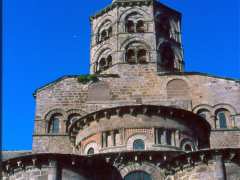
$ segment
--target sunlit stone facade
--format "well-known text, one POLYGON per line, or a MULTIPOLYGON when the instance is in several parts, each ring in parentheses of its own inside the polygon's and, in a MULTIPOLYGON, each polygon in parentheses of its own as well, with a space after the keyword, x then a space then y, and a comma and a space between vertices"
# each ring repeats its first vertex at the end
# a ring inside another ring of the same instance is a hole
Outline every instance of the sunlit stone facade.
POLYGON ((174 10, 154 0, 114 0, 110 5, 91 17, 91 47, 90 70, 91 74, 88 78, 80 76, 65 76, 36 90, 35 95, 36 105, 35 122, 33 138, 33 148, 31 152, 4 152, 3 171, 3 179, 30 180, 104 180, 198 180, 202 179, 215 180, 239 180, 240 173, 240 82, 234 79, 217 77, 206 74, 193 72, 184 72, 184 65, 181 35, 181 14, 174 10))

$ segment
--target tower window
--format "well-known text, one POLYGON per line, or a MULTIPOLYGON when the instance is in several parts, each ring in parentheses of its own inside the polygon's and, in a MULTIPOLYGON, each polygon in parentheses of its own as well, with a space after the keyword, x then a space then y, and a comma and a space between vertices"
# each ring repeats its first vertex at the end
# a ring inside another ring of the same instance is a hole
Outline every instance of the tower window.
POLYGON ((59 130, 60 128, 59 129, 60 121, 57 117, 53 117, 50 122, 49 132, 52 133, 59 133, 59 130))
POLYGON ((133 21, 128 20, 126 24, 126 28, 127 32, 132 33, 134 33, 135 30, 134 23, 133 21))
POLYGON ((129 49, 128 51, 127 49, 127 56, 126 54, 127 57, 126 58, 128 63, 136 63, 135 52, 133 49, 129 49))
POLYGON ((139 63, 146 63, 147 61, 147 59, 146 54, 147 54, 146 50, 142 49, 141 48, 138 52, 137 57, 139 63))
POLYGON ((136 31, 139 33, 144 33, 145 29, 144 28, 144 22, 141 20, 140 19, 137 23, 136 27, 136 31))
POLYGON ((142 139, 138 139, 134 141, 133 144, 133 150, 144 150, 145 148, 145 144, 143 140, 142 139))
POLYGON ((107 35, 107 31, 105 30, 104 29, 101 33, 101 41, 103 41, 107 39, 108 38, 107 35))
POLYGON ((103 70, 107 64, 105 58, 102 58, 99 62, 99 67, 100 65, 99 70, 103 70))
POLYGON ((108 67, 112 66, 112 56, 110 54, 107 58, 107 61, 108 67))

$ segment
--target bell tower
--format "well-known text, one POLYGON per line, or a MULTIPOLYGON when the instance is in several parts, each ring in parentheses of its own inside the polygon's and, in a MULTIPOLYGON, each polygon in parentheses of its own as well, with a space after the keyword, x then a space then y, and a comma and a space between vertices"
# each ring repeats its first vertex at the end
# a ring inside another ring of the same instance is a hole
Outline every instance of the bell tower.
POLYGON ((91 28, 92 32, 91 37, 91 73, 118 73, 122 70, 133 69, 136 67, 146 69, 160 73, 173 72, 182 72, 184 69, 183 53, 181 41, 181 14, 178 12, 169 8, 155 0, 113 0, 112 4, 91 17, 91 28))

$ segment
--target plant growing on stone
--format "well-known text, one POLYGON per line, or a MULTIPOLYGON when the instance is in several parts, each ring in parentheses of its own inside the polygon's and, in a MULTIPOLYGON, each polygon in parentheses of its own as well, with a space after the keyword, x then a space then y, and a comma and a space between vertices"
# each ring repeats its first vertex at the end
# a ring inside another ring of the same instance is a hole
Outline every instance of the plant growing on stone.
POLYGON ((89 74, 85 75, 79 75, 77 79, 78 79, 78 82, 85 84, 91 81, 94 82, 98 81, 98 79, 96 75, 92 74, 89 74))

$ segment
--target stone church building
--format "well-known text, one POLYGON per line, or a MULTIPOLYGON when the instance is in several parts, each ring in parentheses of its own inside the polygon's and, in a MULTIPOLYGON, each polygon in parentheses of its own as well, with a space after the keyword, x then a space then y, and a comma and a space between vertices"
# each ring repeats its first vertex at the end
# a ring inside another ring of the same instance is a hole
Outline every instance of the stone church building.
POLYGON ((32 151, 13 151, 3 152, 2 173, 2 179, 7 180, 203 180, 240 180, 240 85, 239 80, 224 78, 196 72, 185 72, 181 34, 181 13, 166 6, 155 0, 114 0, 111 4, 91 17, 91 41, 90 76, 65 76, 36 90, 34 95, 36 104, 35 120, 32 151))

